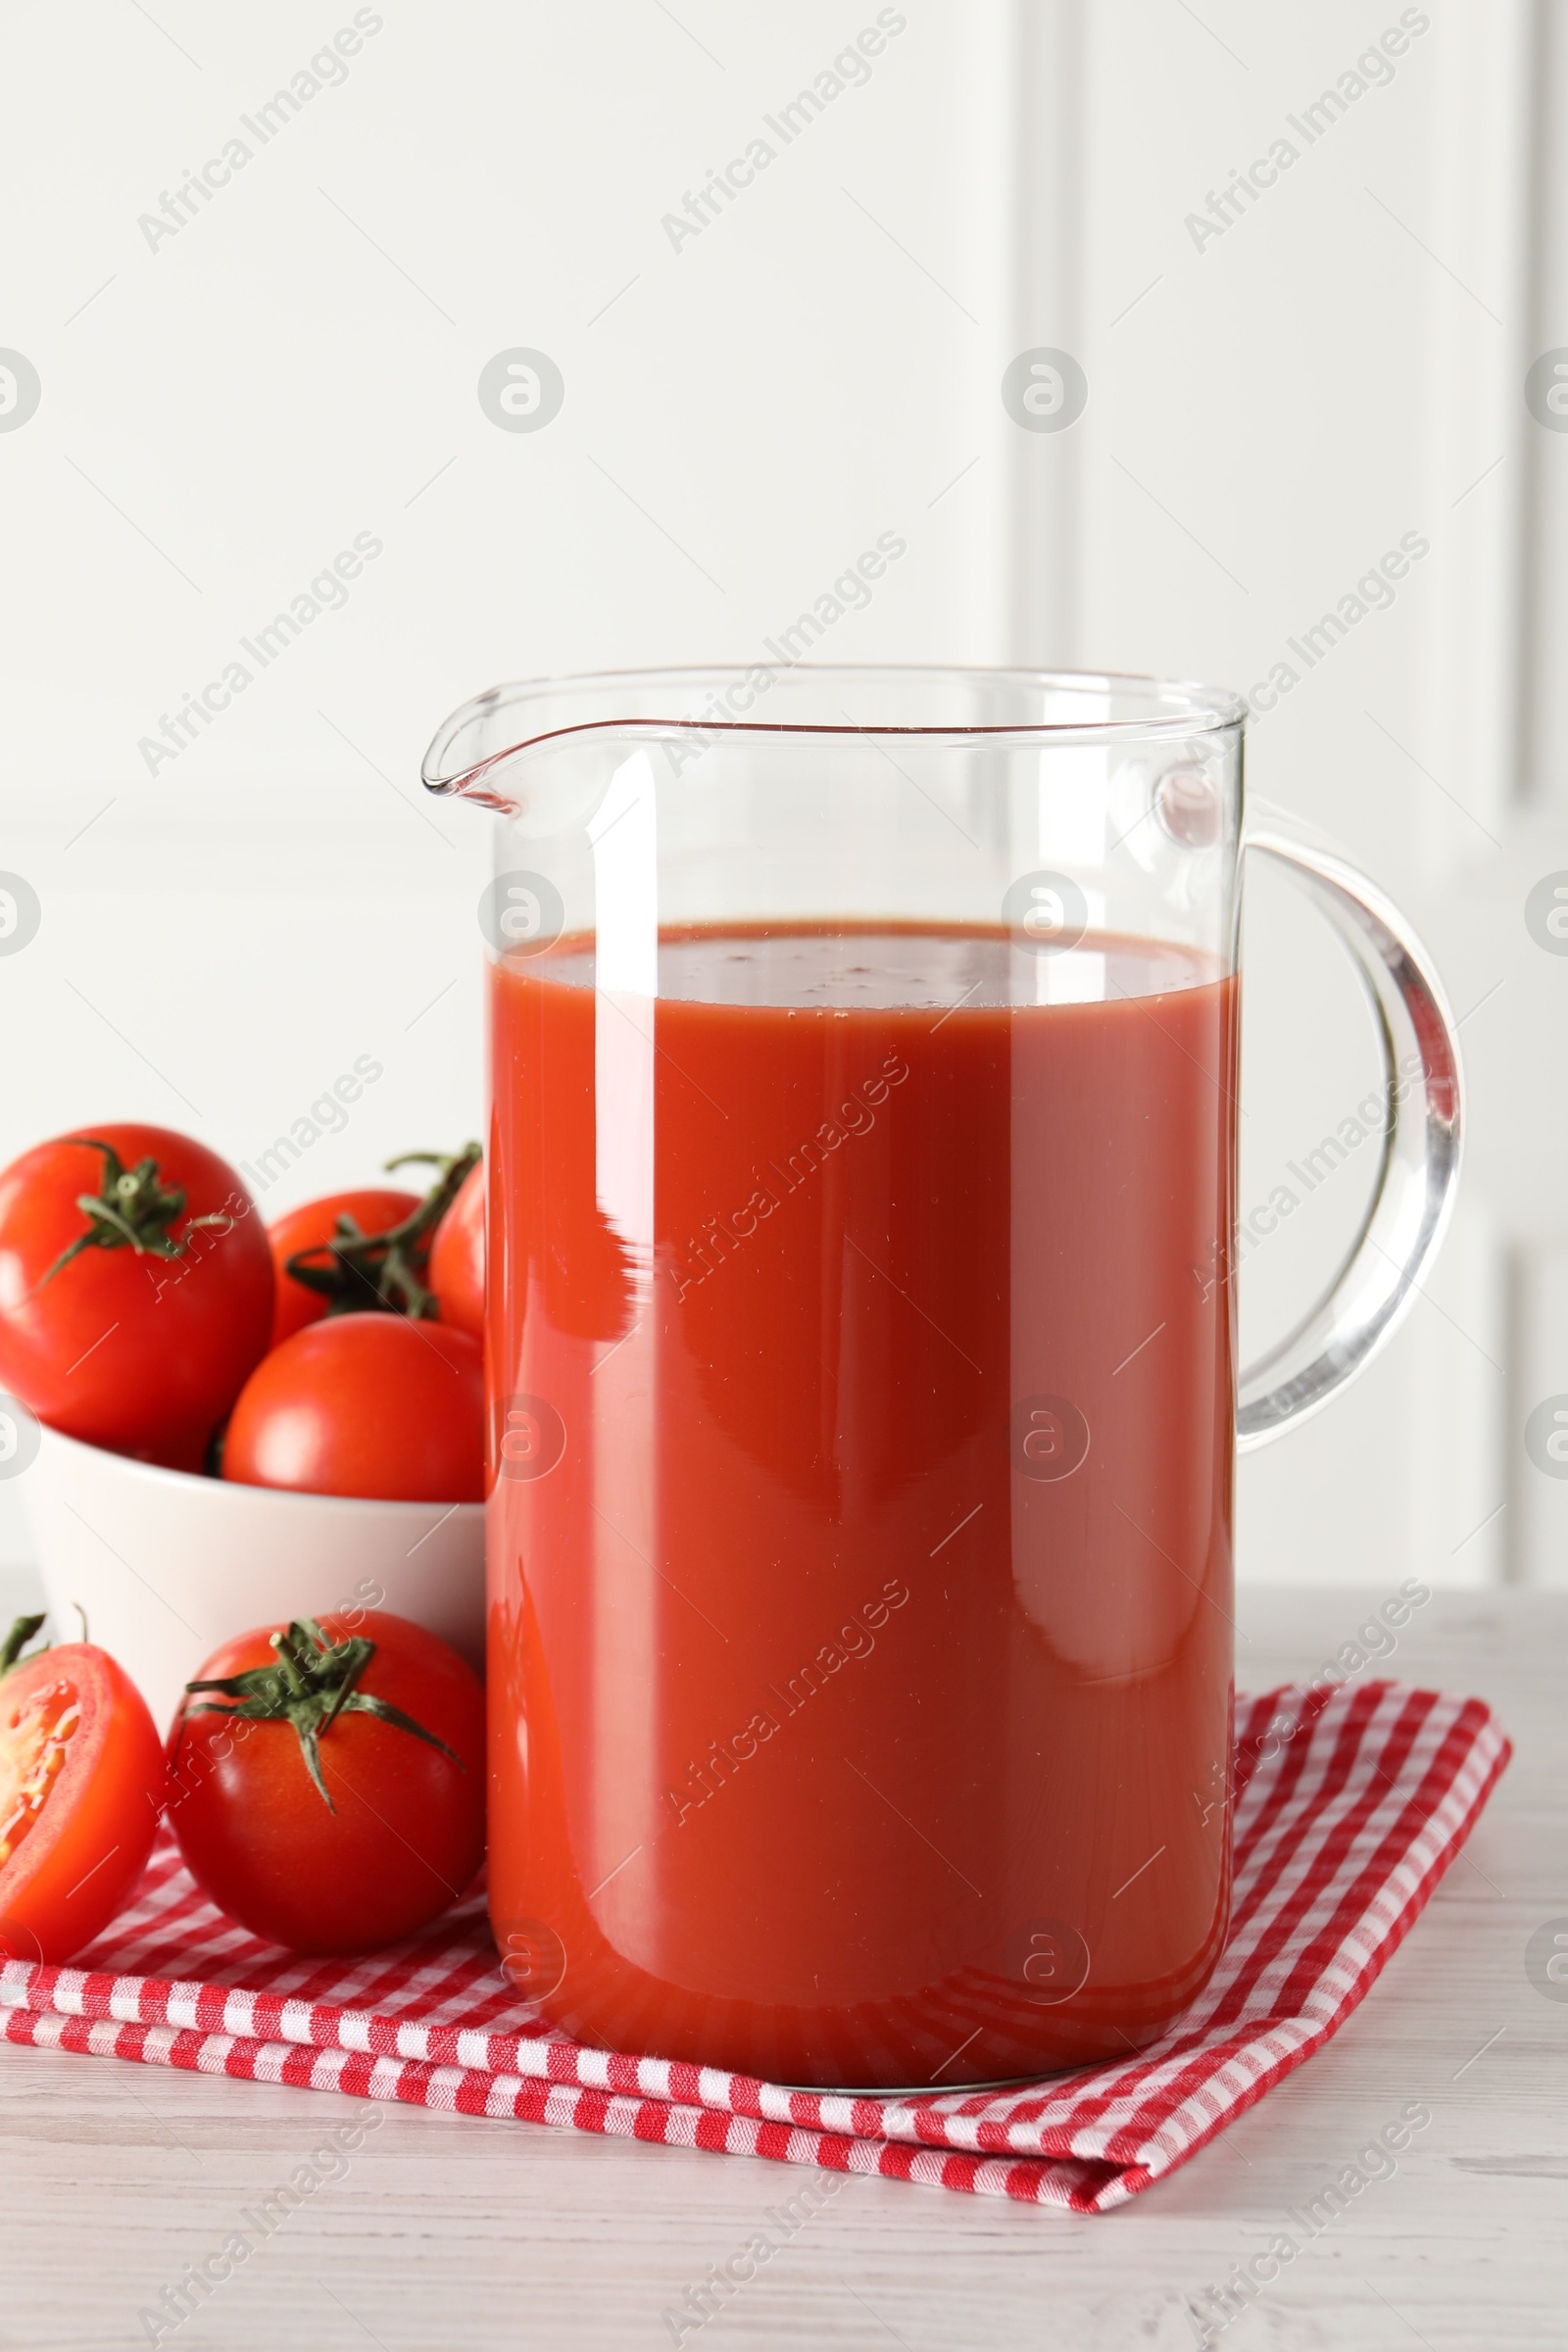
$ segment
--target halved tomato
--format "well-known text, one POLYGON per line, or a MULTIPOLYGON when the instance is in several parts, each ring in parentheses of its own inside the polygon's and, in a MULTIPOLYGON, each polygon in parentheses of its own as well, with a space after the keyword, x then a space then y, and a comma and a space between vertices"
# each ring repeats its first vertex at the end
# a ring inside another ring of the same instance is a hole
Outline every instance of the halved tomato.
POLYGON ((19 1619, 0 1652, 0 1956, 61 1963, 95 1938, 120 1908, 146 1862, 164 1799, 166 1773, 162 1745, 144 1699, 127 1675, 103 1649, 86 1642, 69 1643, 17 1660, 19 1651, 44 1622, 37 1617, 19 1619))

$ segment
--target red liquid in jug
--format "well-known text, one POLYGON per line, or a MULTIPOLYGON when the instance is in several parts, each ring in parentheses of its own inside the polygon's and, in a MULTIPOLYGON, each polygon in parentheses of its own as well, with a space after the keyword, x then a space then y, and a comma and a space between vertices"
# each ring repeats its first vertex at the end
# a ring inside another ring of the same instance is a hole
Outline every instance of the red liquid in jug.
POLYGON ((660 939, 658 997, 596 987, 593 951, 578 940, 494 966, 491 1185, 490 1874, 492 1920, 513 1982, 576 2037, 800 2084, 953 2087, 1117 2056, 1152 2038, 1207 1980, 1227 1929, 1232 1692, 1233 1218, 1238 1019, 1235 984, 1194 950, 1109 937, 1048 956, 984 928, 700 929, 660 939))

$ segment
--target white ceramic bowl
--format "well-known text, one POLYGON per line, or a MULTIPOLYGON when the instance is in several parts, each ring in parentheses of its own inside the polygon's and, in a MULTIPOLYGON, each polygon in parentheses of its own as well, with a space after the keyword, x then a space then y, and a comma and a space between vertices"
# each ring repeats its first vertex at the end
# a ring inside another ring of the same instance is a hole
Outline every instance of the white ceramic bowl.
POLYGON ((74 1602, 86 1612, 91 1640, 114 1655, 139 1686, 162 1732, 171 1722, 183 1686, 221 1642, 243 1631, 304 1615, 320 1618, 376 1605, 429 1628, 483 1671, 484 1508, 321 1496, 230 1483, 159 1468, 82 1444, 45 1428, 38 1453, 20 1481, 57 1641, 79 1639, 74 1602))

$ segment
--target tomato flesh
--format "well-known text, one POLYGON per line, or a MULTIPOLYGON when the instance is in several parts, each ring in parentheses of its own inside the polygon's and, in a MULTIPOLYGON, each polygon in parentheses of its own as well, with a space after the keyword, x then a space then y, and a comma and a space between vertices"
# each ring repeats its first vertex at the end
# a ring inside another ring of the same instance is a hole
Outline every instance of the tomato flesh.
POLYGON ((51 1782, 65 1764, 70 1740, 81 1721, 81 1709, 71 1681, 61 1678, 34 1688, 23 1705, 16 1709, 0 1741, 0 1868, 9 1861, 38 1818, 51 1782))
POLYGON ((146 1862, 162 1806, 165 1775, 160 1741, 145 1702, 127 1676, 103 1650, 76 1642, 32 1656, 0 1679, 0 1954, 17 1959, 62 1962, 94 1938, 115 1915, 146 1862))

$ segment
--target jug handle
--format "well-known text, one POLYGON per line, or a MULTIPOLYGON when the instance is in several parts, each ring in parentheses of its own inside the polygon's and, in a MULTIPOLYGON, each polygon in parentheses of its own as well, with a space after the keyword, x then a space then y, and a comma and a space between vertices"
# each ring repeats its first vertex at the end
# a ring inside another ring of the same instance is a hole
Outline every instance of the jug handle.
POLYGON ((1357 1234, 1326 1293, 1295 1329, 1238 1377, 1237 1448, 1249 1452, 1316 1411, 1369 1363, 1407 1312, 1441 1241, 1454 1202, 1461 1152, 1461 1067, 1456 1030, 1427 951, 1387 897, 1358 870, 1334 856, 1273 833, 1250 834, 1245 850, 1279 866, 1320 908, 1347 946, 1371 1004, 1383 1060, 1385 1117, 1376 1182, 1357 1234))

